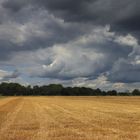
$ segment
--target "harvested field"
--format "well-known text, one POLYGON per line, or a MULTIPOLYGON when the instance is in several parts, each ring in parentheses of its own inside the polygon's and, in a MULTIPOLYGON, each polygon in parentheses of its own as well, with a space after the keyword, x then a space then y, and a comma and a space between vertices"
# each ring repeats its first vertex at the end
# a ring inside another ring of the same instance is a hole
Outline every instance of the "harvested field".
POLYGON ((0 140, 140 140, 140 97, 9 97, 0 99, 0 140))

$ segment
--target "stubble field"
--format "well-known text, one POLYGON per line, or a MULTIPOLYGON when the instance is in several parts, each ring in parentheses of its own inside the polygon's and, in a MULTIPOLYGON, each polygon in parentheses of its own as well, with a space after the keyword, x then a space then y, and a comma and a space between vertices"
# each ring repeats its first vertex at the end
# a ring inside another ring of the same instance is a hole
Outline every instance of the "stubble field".
POLYGON ((0 99, 0 140, 140 140, 140 97, 9 97, 0 99))

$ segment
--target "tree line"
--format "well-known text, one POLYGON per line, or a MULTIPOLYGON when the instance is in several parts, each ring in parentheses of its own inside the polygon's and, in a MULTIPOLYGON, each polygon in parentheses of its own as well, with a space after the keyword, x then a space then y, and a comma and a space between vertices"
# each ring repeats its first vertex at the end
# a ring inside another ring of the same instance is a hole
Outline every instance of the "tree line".
POLYGON ((135 89, 131 92, 117 92, 116 90, 104 91, 103 91, 98 88, 99 89, 95 89, 84 87, 64 87, 60 84, 52 84, 48 85, 38 86, 37 85, 32 87, 30 86, 24 86, 17 83, 1 83, 0 86, 0 95, 5 96, 140 96, 140 91, 137 89, 135 89))

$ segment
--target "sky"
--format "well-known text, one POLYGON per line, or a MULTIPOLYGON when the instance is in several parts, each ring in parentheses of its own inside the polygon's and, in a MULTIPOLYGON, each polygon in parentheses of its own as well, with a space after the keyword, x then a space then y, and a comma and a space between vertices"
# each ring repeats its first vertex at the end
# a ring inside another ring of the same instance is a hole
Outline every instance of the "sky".
POLYGON ((100 88, 104 90, 110 90, 114 89, 119 91, 132 90, 136 88, 140 88, 140 0, 61 0, 0 0, 0 82, 16 82, 25 85, 44 85, 54 83, 59 83, 65 86, 82 86, 94 88, 100 88))

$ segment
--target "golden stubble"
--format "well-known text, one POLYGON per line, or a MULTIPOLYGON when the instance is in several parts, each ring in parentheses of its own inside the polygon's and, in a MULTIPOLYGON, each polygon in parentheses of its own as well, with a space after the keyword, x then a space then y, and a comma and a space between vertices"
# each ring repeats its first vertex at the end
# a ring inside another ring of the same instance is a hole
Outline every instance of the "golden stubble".
POLYGON ((0 99, 0 140, 140 140, 140 97, 57 97, 9 97, 4 99, 0 99))

